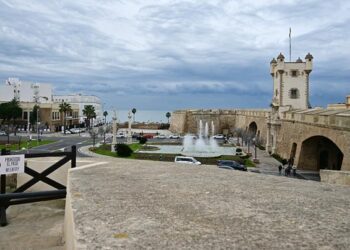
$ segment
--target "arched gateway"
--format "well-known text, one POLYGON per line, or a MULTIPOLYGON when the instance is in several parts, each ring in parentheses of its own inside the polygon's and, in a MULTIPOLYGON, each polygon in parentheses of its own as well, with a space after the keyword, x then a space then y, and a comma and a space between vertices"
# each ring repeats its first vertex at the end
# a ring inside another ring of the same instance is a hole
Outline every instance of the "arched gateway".
POLYGON ((322 136, 313 136, 303 141, 301 148, 298 165, 298 168, 317 171, 321 169, 340 170, 342 165, 343 158, 343 154, 337 145, 331 140, 326 137, 322 136))
POLYGON ((255 136, 256 135, 258 130, 256 122, 251 122, 249 125, 248 129, 249 133, 255 136))

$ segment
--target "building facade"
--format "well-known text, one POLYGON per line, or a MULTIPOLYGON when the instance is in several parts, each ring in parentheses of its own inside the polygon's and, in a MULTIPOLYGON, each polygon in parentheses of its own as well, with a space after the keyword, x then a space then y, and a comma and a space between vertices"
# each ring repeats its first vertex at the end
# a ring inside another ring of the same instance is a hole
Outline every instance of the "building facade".
POLYGON ((85 121, 86 117, 83 113, 83 111, 87 105, 91 105, 95 108, 96 118, 95 120, 94 118, 94 124, 102 123, 103 121, 103 114, 101 102, 100 98, 96 96, 91 95, 73 94, 75 95, 53 95, 52 100, 56 103, 66 102, 72 104, 70 105, 74 105, 78 106, 79 110, 79 119, 80 123, 86 122, 85 121))

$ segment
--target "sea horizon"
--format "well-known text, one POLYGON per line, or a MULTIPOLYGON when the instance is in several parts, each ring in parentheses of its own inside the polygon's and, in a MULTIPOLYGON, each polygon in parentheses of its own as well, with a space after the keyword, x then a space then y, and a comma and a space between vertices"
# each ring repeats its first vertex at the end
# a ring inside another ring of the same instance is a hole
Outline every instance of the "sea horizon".
MULTIPOLYGON (((166 118, 166 113, 169 112, 171 113, 173 111, 163 110, 138 110, 137 108, 137 112, 135 114, 135 122, 154 122, 167 123, 168 121, 167 116, 166 118)), ((118 121, 119 122, 124 122, 128 121, 128 114, 129 110, 115 110, 118 121)), ((114 116, 114 112, 115 111, 111 110, 106 111, 108 112, 107 121, 111 121, 114 116)), ((133 116, 132 112, 131 115, 133 116)))

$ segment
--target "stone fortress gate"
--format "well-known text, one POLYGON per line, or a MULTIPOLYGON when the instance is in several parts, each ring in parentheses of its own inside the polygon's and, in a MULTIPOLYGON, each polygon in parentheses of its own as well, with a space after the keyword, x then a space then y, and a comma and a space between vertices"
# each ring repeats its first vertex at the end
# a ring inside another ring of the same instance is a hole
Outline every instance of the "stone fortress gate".
POLYGON ((322 169, 350 171, 350 95, 347 95, 345 104, 331 104, 326 108, 311 108, 309 101, 309 79, 312 69, 313 57, 309 52, 306 56, 304 61, 299 58, 294 62, 285 62, 285 57, 280 53, 276 59, 272 59, 269 70, 273 80, 273 95, 270 109, 248 109, 212 110, 178 110, 173 112, 171 120, 170 130, 175 133, 183 134, 190 133, 196 133, 200 120, 209 124, 213 122, 215 129, 215 133, 233 134, 239 130, 248 131, 263 142, 267 152, 277 154, 286 159, 294 158, 294 164, 300 169, 318 171, 322 169))

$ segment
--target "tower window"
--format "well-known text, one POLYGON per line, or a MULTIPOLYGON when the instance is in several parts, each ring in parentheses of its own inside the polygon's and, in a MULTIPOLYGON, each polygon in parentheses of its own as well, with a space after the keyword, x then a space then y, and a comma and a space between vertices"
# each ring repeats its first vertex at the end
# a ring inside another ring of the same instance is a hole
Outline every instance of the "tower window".
POLYGON ((298 71, 296 70, 292 70, 291 73, 292 78, 293 77, 297 77, 298 73, 298 71))
POLYGON ((290 98, 293 99, 298 99, 299 97, 299 90, 297 88, 293 88, 291 89, 289 95, 290 93, 290 98))

